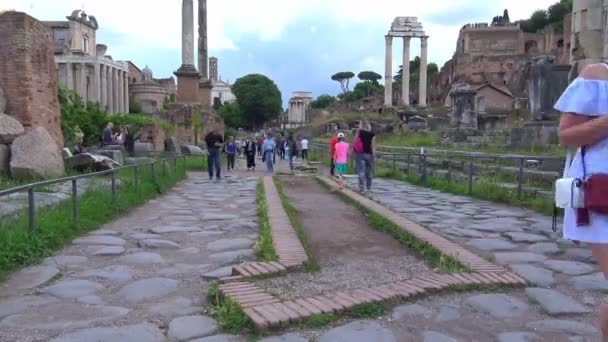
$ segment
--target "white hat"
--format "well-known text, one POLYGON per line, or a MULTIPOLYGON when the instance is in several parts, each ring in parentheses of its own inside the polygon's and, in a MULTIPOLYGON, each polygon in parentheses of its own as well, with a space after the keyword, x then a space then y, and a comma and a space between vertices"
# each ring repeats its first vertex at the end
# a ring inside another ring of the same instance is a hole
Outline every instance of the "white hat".
POLYGON ((338 133, 337 137, 340 138, 344 138, 345 137, 344 133, 340 133, 342 132, 338 133))

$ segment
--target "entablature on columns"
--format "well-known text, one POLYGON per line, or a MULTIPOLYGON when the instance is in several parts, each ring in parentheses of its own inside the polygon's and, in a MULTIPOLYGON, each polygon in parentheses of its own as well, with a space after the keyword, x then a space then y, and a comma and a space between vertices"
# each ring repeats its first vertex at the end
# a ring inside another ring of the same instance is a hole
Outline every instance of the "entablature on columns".
POLYGON ((114 61, 106 58, 102 58, 95 56, 81 55, 83 56, 65 55, 67 56, 55 56, 55 62, 59 64, 65 63, 80 64, 97 64, 123 71, 128 73, 128 63, 123 61, 114 61))

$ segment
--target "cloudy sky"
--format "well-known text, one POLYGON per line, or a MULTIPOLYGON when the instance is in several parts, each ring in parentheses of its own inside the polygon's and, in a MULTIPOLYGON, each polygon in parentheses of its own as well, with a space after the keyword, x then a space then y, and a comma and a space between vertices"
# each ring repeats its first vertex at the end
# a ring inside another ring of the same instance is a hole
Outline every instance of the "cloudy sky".
MULTIPOLYGON (((210 56, 218 56, 221 78, 231 82, 249 73, 262 73, 274 80, 282 91, 284 103, 292 92, 299 90, 312 91, 315 96, 326 93, 337 94, 341 87, 329 79, 334 72, 371 70, 384 74, 384 36, 395 16, 417 16, 422 23, 429 37, 429 62, 435 62, 441 67, 453 54, 459 29, 466 23, 488 21, 508 8, 511 20, 526 18, 536 9, 545 8, 557 0, 297 0, 208 0, 210 56)), ((75 9, 84 9, 88 14, 96 16, 100 27, 97 34, 97 42, 108 45, 108 53, 115 59, 130 60, 142 68, 149 65, 157 77, 168 77, 181 63, 181 0, 1 0, 0 8, 24 11, 41 20, 62 20, 75 9)), ((402 41, 394 40, 394 70, 400 65, 402 41)), ((412 58, 419 53, 419 41, 412 40, 412 58)))

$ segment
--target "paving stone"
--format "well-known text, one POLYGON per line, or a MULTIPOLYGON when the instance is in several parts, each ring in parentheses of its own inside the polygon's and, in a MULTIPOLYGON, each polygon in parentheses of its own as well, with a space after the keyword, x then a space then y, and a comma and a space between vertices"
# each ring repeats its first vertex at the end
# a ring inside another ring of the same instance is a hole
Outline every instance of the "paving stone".
POLYGON ((141 252, 139 253, 135 253, 123 256, 119 258, 119 261, 126 263, 137 264, 158 264, 166 262, 159 254, 155 253, 145 252, 141 252))
POLYGON ((458 319, 462 317, 462 315, 460 311, 459 310, 459 306, 454 304, 448 304, 440 307, 440 309, 435 319, 436 322, 444 322, 458 319))
POLYGON ((434 312, 420 305, 416 304, 410 304, 408 305, 402 305, 397 307, 393 310, 392 317, 393 320, 401 320, 405 318, 409 318, 413 316, 423 316, 426 318, 430 318, 434 312))
POLYGON ((77 298, 77 302, 84 304, 93 305, 100 305, 104 304, 102 299, 98 296, 92 295, 87 295, 89 296, 85 296, 77 298))
POLYGON ((143 248, 157 248, 161 249, 165 248, 170 249, 178 249, 182 247, 178 244, 172 241, 156 239, 144 239, 146 240, 142 240, 138 241, 138 245, 143 248))
POLYGON ((195 232, 200 231, 203 229, 196 227, 189 227, 167 226, 159 226, 161 227, 156 227, 150 228, 150 232, 157 234, 177 233, 186 232, 195 232))
POLYGON ((88 234, 93 235, 109 235, 113 236, 120 235, 120 233, 116 231, 100 229, 100 230, 93 231, 88 234))
POLYGON ((161 342, 165 341, 164 333, 155 325, 150 323, 144 323, 135 325, 100 328, 93 328, 83 329, 54 339, 49 342, 94 342, 137 342, 141 341, 152 342, 161 342))
POLYGON ((248 341, 246 339, 239 336, 231 335, 227 335, 221 334, 223 335, 218 335, 205 337, 189 341, 190 342, 244 342, 248 341))
POLYGON ((209 260, 220 263, 224 265, 236 262, 238 260, 244 258, 254 258, 255 256, 253 250, 249 249, 243 249, 239 250, 217 253, 209 255, 209 260))
POLYGON ((516 264, 514 265, 510 265, 511 269, 516 273, 527 280, 529 282, 539 287, 550 287, 555 284, 555 280, 553 276, 553 272, 549 270, 540 267, 524 264, 516 264))
POLYGON ((61 272, 56 267, 50 266, 31 266, 23 269, 17 272, 12 274, 8 280, 4 285, 9 291, 18 290, 23 290, 35 288, 46 283, 58 275, 61 272))
POLYGON ((175 265, 158 270, 156 274, 166 277, 174 277, 178 275, 182 275, 186 274, 190 275, 197 274, 202 274, 208 271, 208 270, 211 265, 207 264, 173 264, 175 265))
POLYGON ((446 230, 446 233, 451 234, 456 236, 465 237, 482 238, 486 235, 485 234, 475 230, 470 229, 456 228, 451 228, 446 230))
POLYGON ((531 322, 526 325, 527 328, 540 332, 563 334, 585 335, 594 335, 598 334, 598 330, 590 324, 574 321, 555 319, 546 319, 548 320, 543 320, 531 322))
POLYGON ((469 297, 465 301, 467 304, 476 309, 487 313, 496 318, 507 318, 519 316, 528 311, 528 305, 516 298, 502 294, 480 294, 469 297))
POLYGON ((209 317, 201 315, 195 315, 193 316, 186 316, 173 319, 169 324, 168 335, 172 340, 183 341, 190 340, 196 338, 209 336, 217 332, 218 328, 216 321, 209 317))
POLYGON ((225 266, 227 267, 223 267, 213 270, 202 275, 203 278, 209 280, 214 280, 233 275, 232 274, 232 266, 225 266))
POLYGON ((123 254, 125 252, 125 248, 121 246, 108 246, 98 249, 92 253, 92 255, 101 256, 114 256, 123 254))
POLYGON ((219 251, 237 249, 244 249, 248 248, 252 246, 254 242, 252 240, 241 238, 237 238, 233 239, 221 239, 211 242, 207 244, 207 249, 211 251, 219 251))
POLYGON ((473 239, 468 242, 467 241, 467 245, 481 250, 511 250, 517 248, 517 245, 505 240, 501 239, 488 239, 484 238, 482 239, 473 239))
POLYGON ((168 295, 176 291, 179 283, 175 280, 167 278, 151 278, 149 279, 142 279, 129 284, 123 287, 117 294, 132 303, 137 303, 145 301, 149 299, 168 295))
POLYGON ((425 331, 422 333, 423 341, 426 342, 458 342, 458 340, 449 336, 433 331, 425 331))
POLYGON ((235 220, 239 218, 238 215, 228 214, 208 213, 201 215, 201 219, 204 221, 218 221, 235 220))
POLYGON ((41 295, 36 296, 32 296, 18 297, 7 299, 3 299, 0 303, 0 321, 5 317, 19 313, 35 307, 37 308, 60 301, 56 298, 51 296, 41 295))
POLYGON ((130 239, 131 238, 135 240, 154 239, 159 238, 162 236, 158 234, 144 233, 137 233, 130 235, 130 239))
POLYGON ((538 288, 527 288, 526 291, 527 296, 531 299, 538 302, 548 314, 553 316, 567 314, 581 314, 588 313, 591 311, 586 308, 574 300, 574 299, 554 290, 538 288))
POLYGON ((508 232, 503 234, 508 237, 513 241, 518 242, 529 242, 531 243, 545 241, 549 239, 546 236, 535 234, 519 232, 508 232))
POLYGON ((57 256, 45 258, 42 264, 44 266, 53 266, 61 268, 80 265, 87 264, 88 260, 85 256, 80 256, 60 255, 62 256, 57 256))
POLYGON ((188 254, 196 254, 200 253, 200 248, 194 247, 187 247, 189 248, 185 248, 178 250, 179 253, 188 254))
POLYGON ((592 264, 596 264, 596 262, 593 258, 591 250, 588 248, 568 248, 565 254, 566 258, 575 261, 583 262, 592 264))
POLYGON ((147 308, 150 312, 168 317, 172 317, 190 315, 204 311, 202 307, 194 306, 192 300, 184 297, 179 296, 177 297, 167 298, 163 298, 161 302, 151 305, 147 308))
POLYGON ((538 242, 540 243, 535 243, 531 245, 527 248, 527 250, 534 253, 543 254, 556 254, 562 252, 562 251, 556 243, 552 242, 538 242))
POLYGON ((203 238, 215 236, 224 234, 227 232, 221 231, 212 230, 208 231, 205 231, 190 233, 189 236, 197 238, 199 237, 203 237, 203 238))
POLYGON ((306 337, 305 337, 292 333, 282 335, 265 338, 259 341, 260 342, 307 342, 310 340, 306 337))
POLYGON ((526 252, 501 252, 497 253, 494 253, 495 258, 497 263, 502 265, 507 264, 525 263, 532 262, 538 262, 546 260, 546 257, 543 255, 534 253, 526 252))
POLYGON ((509 232, 518 231, 517 227, 522 226, 522 222, 516 219, 512 218, 495 218, 493 219, 480 220, 473 224, 468 227, 469 228, 483 231, 492 232, 504 233, 509 232))
POLYGON ((94 245, 122 245, 126 244, 126 240, 117 237, 111 236, 98 236, 95 235, 91 236, 87 236, 76 239, 72 242, 73 244, 94 245))
POLYGON ((527 332, 505 332, 507 333, 502 333, 497 336, 497 342, 540 342, 541 340, 539 336, 533 333, 527 332))
POLYGON ((581 275, 591 273, 597 269, 594 266, 584 263, 572 261, 556 260, 548 260, 543 263, 549 268, 554 271, 570 275, 581 275))
POLYGON ((22 313, 9 316, 4 319, 0 322, 0 330, 5 329, 51 330, 65 331, 66 327, 75 328, 81 328, 88 327, 94 324, 104 322, 113 321, 128 314, 129 310, 125 308, 120 307, 97 305, 85 305, 73 303, 55 303, 22 313), (61 316, 56 314, 61 312, 61 316))
POLYGON ((390 330, 381 326, 381 325, 374 321, 364 320, 366 321, 355 321, 348 324, 331 329, 325 333, 319 338, 318 342, 367 342, 371 341, 378 342, 393 342, 397 340, 396 338, 390 330))
POLYGON ((102 268, 88 271, 79 274, 79 277, 89 278, 89 277, 102 279, 105 280, 117 282, 121 282, 131 280, 133 277, 133 270, 129 267, 121 265, 113 265, 102 268))
POLYGON ((575 277, 572 277, 569 281, 573 283, 575 288, 579 290, 598 291, 604 292, 608 292, 608 280, 605 279, 604 275, 600 272, 593 274, 575 277))
POLYGON ((77 279, 72 280, 66 280, 62 281, 50 286, 41 289, 41 292, 60 298, 75 298, 84 296, 92 294, 98 291, 104 289, 102 285, 98 283, 87 280, 77 279))

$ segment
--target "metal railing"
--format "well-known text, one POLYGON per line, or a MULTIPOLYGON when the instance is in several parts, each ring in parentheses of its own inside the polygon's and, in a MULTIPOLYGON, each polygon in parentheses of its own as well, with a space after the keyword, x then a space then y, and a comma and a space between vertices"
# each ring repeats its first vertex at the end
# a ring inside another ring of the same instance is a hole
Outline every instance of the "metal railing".
MULTIPOLYGON (((554 181, 561 175, 556 171, 542 171, 532 165, 538 165, 547 160, 557 163, 556 167, 561 168, 565 162, 563 157, 554 157, 500 154, 470 153, 465 152, 443 153, 447 151, 422 150, 418 148, 399 148, 390 152, 383 148, 379 148, 376 157, 376 165, 389 170, 402 172, 409 175, 413 170, 417 175, 419 181, 424 184, 430 175, 444 177, 448 184, 458 181, 458 176, 466 182, 468 193, 472 195, 475 179, 496 177, 499 173, 512 181, 502 183, 502 188, 512 184, 518 199, 522 198, 526 191, 532 191, 536 193, 540 191, 551 192, 554 181), (526 185, 534 182, 542 184, 540 188, 526 185)), ((311 154, 318 160, 329 160, 329 145, 324 143, 313 142, 311 154)), ((349 158, 350 168, 355 168, 355 158, 349 158)))
POLYGON ((177 163, 180 158, 183 162, 183 169, 186 173, 186 156, 182 155, 173 155, 170 157, 149 162, 124 166, 104 171, 95 172, 28 184, 4 190, 0 190, 0 198, 6 196, 17 193, 27 191, 28 202, 27 209, 29 228, 30 233, 35 233, 36 227, 35 216, 36 210, 34 189, 42 187, 71 182, 72 211, 73 217, 73 221, 76 225, 79 219, 78 192, 78 181, 85 179, 102 176, 111 175, 111 186, 112 200, 116 201, 118 189, 117 184, 117 175, 120 171, 133 169, 133 173, 135 192, 140 194, 140 182, 139 171, 146 167, 150 167, 152 181, 155 181, 157 164, 162 166, 161 174, 163 177, 167 175, 167 164, 172 164, 175 173, 177 170, 177 163))

